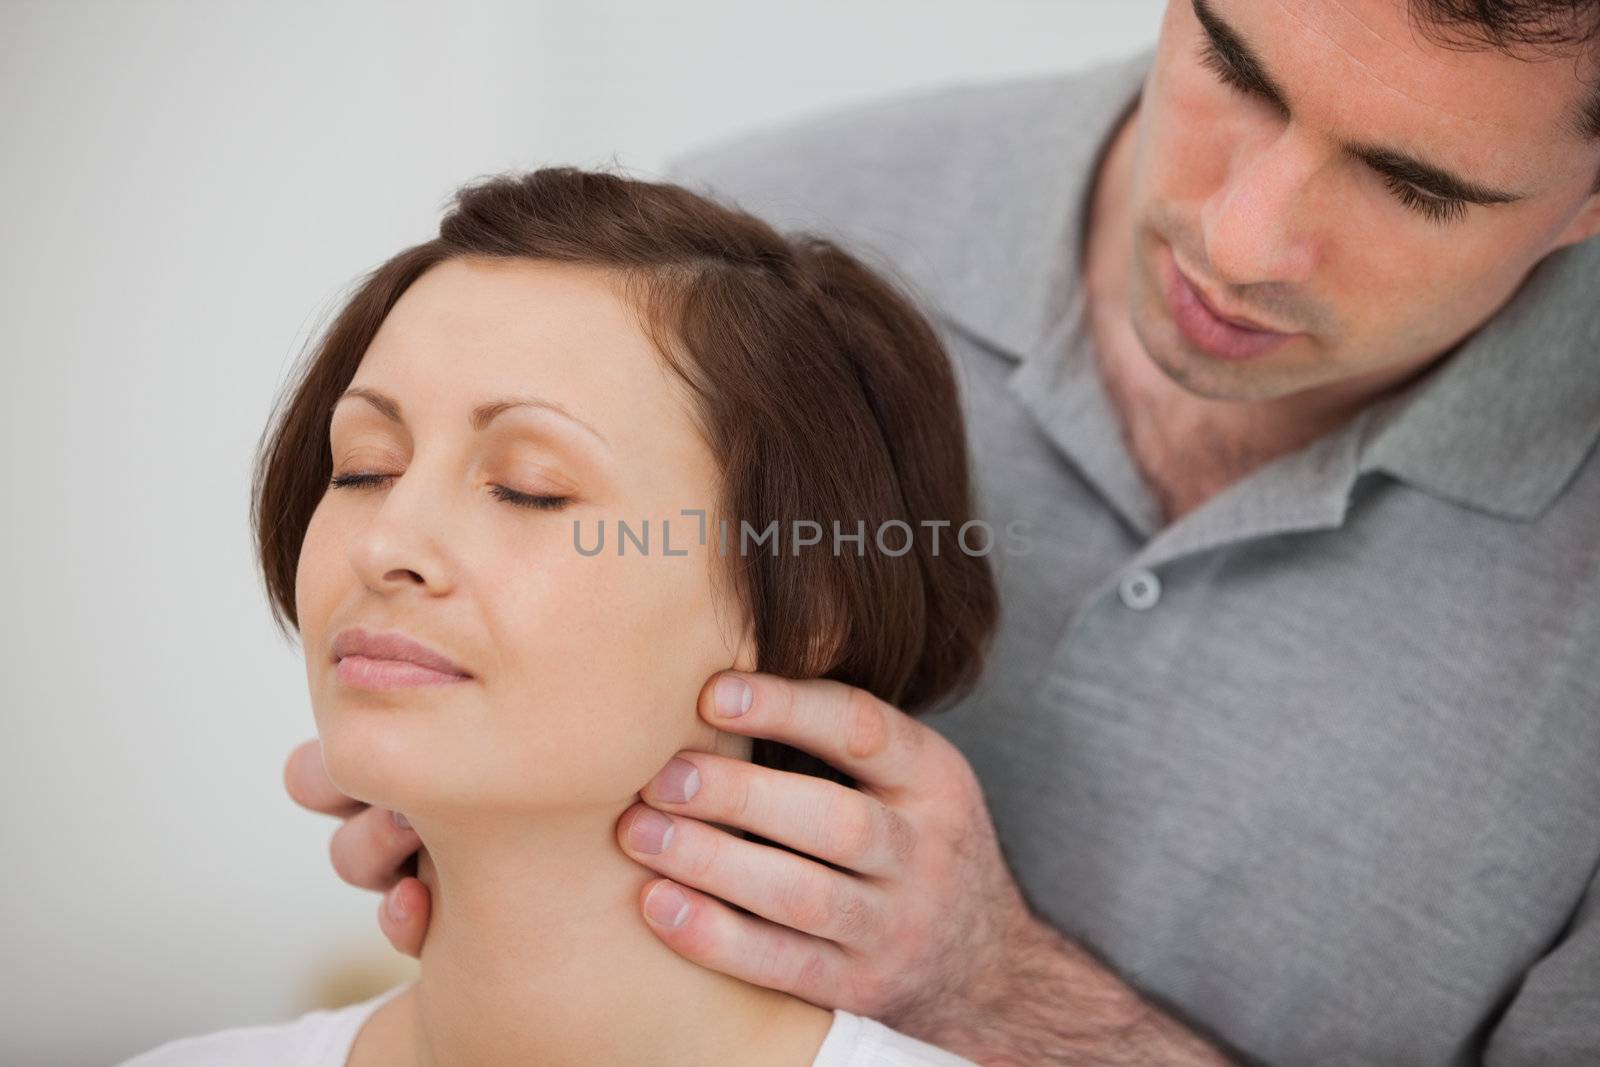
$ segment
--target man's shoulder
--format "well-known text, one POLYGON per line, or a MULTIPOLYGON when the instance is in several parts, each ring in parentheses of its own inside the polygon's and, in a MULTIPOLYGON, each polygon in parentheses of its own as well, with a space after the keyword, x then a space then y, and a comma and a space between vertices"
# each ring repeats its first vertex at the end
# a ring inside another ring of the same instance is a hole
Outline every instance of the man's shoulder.
POLYGON ((775 125, 684 153, 669 163, 668 178, 754 215, 787 233, 803 231, 835 239, 912 291, 927 306, 987 335, 998 322, 1009 325, 996 335, 1002 342, 1031 330, 1054 281, 1047 276, 1106 131, 1135 95, 1152 58, 1146 51, 1072 72, 912 91, 775 125))
POLYGON ((801 199, 903 189, 902 182, 921 188, 934 185, 968 153, 1016 148, 1023 133, 1077 78, 1057 75, 993 83, 963 84, 914 90, 784 121, 750 132, 721 139, 680 154, 668 163, 670 178, 680 182, 705 186, 725 197, 791 195, 801 199))
POLYGON ((749 133, 718 140, 674 157, 668 164, 668 178, 765 217, 776 225, 851 232, 896 226, 905 220, 927 217, 928 208, 961 203, 976 171, 1000 169, 1059 132, 1062 115, 1071 114, 1075 99, 1090 99, 1106 68, 1098 66, 1083 71, 920 89, 786 121, 749 133))

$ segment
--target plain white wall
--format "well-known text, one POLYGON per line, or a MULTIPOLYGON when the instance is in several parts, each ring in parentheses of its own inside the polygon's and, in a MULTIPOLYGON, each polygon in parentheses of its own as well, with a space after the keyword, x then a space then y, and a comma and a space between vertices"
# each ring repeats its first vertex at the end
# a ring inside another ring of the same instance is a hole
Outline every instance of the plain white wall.
POLYGON ((0 928, 0 1062, 68 1065, 109 1062, 176 1036, 286 1018, 324 1002, 380 990, 409 973, 376 930, 377 897, 338 882, 326 857, 332 822, 293 807, 279 780, 287 751, 314 733, 299 652, 272 629, 251 554, 246 508, 251 455, 286 372, 352 280, 403 246, 427 238, 456 184, 507 167, 616 160, 648 174, 686 147, 748 128, 904 89, 1068 69, 1126 53, 1154 39, 1161 0, 753 2, 212 3, 195 0, 0 0, 0 293, 5 305, 1 559, 6 606, 0 643, 0 831, 7 868, 0 928))

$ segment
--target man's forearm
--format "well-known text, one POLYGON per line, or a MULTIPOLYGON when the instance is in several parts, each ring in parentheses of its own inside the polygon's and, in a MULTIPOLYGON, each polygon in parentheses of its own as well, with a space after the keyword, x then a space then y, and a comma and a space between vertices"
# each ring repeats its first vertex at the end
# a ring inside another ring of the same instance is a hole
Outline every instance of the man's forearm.
POLYGON ((1149 1002, 1083 949, 1041 921, 1034 920, 1030 929, 1015 939, 1006 981, 981 998, 983 1007, 959 1020, 949 1019, 949 1030, 929 1039, 989 1067, 1230 1067, 1234 1064, 1212 1044, 1149 1002))

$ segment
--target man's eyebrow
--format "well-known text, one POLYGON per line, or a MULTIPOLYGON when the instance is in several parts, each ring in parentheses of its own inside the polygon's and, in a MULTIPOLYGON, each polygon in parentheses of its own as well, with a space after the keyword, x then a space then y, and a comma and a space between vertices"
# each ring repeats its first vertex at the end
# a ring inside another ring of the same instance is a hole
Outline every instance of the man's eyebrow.
MULTIPOLYGON (((483 431, 499 414, 515 408, 528 407, 552 412, 570 421, 594 437, 609 449, 609 441, 589 423, 575 415, 557 402, 533 396, 517 396, 488 401, 475 407, 470 416, 470 424, 475 431, 483 431)), ((351 387, 343 392, 337 400, 354 399, 364 400, 389 420, 404 425, 404 420, 400 404, 396 400, 377 390, 366 387, 351 387)))
POLYGON ((1485 205, 1511 203, 1524 199, 1526 195, 1492 189, 1397 150, 1355 142, 1348 142, 1343 145, 1345 152, 1381 174, 1389 175, 1437 197, 1485 205))
MULTIPOLYGON (((1398 149, 1361 142, 1345 142, 1341 147, 1346 154, 1379 173, 1409 184, 1434 197, 1486 205, 1510 203, 1524 199, 1526 195, 1491 188, 1457 175, 1445 168, 1428 162, 1398 149)), ((1217 14, 1209 0, 1192 0, 1194 12, 1208 39, 1210 48, 1238 79, 1287 115, 1290 111, 1286 93, 1272 77, 1245 38, 1217 14)))

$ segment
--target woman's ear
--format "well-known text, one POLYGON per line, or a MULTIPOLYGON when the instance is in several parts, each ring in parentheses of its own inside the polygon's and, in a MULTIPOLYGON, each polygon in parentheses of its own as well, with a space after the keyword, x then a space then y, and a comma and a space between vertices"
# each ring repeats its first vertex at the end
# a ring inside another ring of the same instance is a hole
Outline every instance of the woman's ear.
MULTIPOLYGON (((712 751, 718 754, 741 760, 750 760, 754 740, 750 737, 713 728, 712 751)), ((756 645, 754 621, 750 620, 746 625, 735 646, 730 669, 739 671, 754 672, 759 662, 756 645)))
POLYGON ((734 760, 747 761, 751 760, 754 742, 751 737, 713 728, 713 734, 710 751, 714 753, 734 760))
POLYGON ((754 620, 750 618, 747 622, 735 648, 735 653, 731 668, 735 670, 750 672, 756 671, 759 660, 756 641, 754 620))

